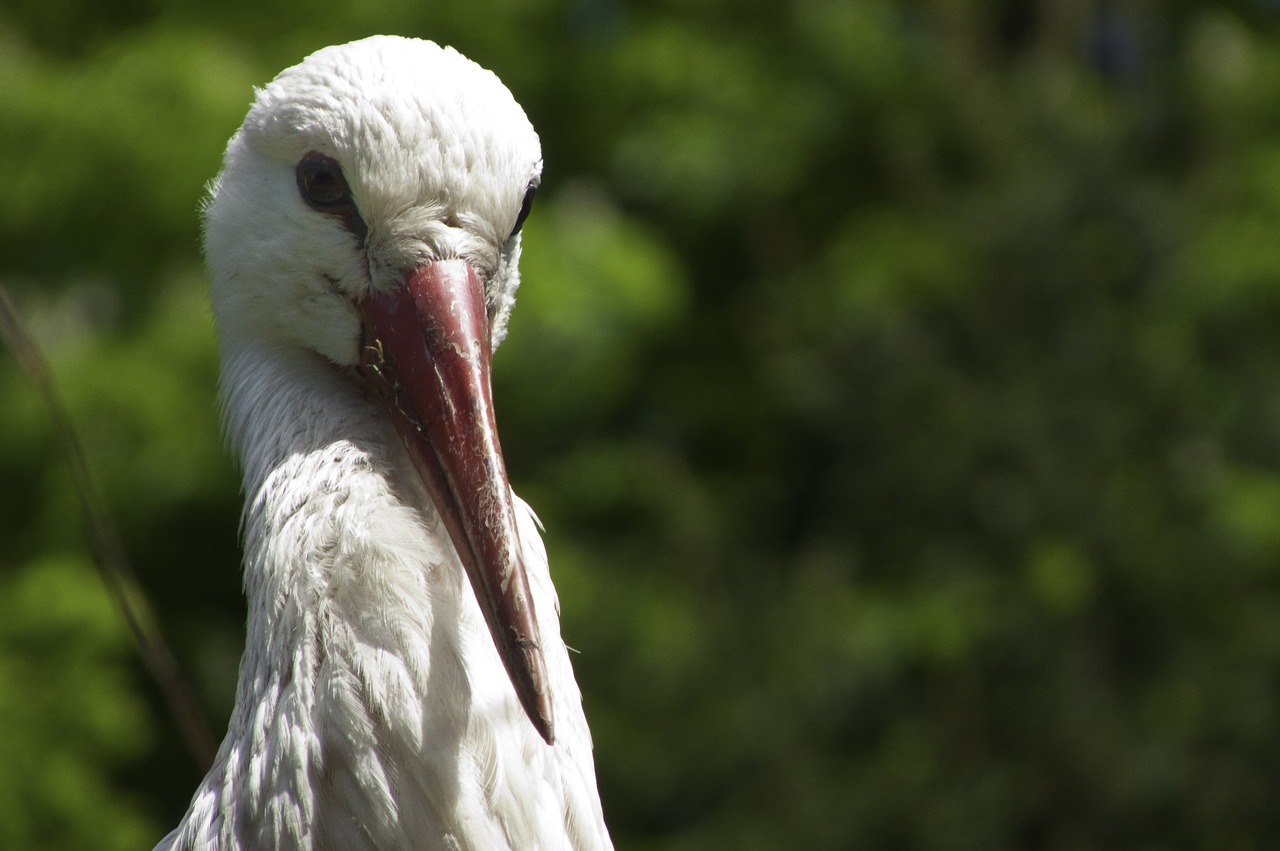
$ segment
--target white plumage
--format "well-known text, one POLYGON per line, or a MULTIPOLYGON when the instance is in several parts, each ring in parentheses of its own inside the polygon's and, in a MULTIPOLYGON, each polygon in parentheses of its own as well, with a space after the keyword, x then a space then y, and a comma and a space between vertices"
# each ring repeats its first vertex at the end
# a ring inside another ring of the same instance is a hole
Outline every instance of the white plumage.
POLYGON ((558 606, 533 513, 510 493, 497 449, 445 449, 441 443, 486 441, 481 415, 463 407, 463 427, 438 432, 415 383, 439 379, 445 412, 455 413, 454 383, 488 404, 487 343, 464 328, 436 349, 437 320, 450 323, 467 286, 476 287, 481 326, 500 342, 518 283, 519 224, 542 166, 538 139, 521 109, 497 78, 450 49, 415 40, 379 37, 319 51, 260 90, 244 125, 231 141, 206 211, 206 247, 222 360, 221 388, 227 432, 244 468, 247 641, 233 714, 225 740, 181 823, 158 847, 165 849, 594 849, 610 847, 596 789, 590 737, 558 623, 558 606), (482 377, 441 379, 459 349, 475 344, 482 377), (422 287, 445 288, 435 313, 403 294, 422 287), (407 348, 395 348, 404 315, 423 321, 407 348), (503 604, 532 613, 532 632, 509 625, 503 604), (430 458, 439 456, 448 486, 432 483, 430 458), (432 353, 422 375, 410 369, 423 345, 432 353))

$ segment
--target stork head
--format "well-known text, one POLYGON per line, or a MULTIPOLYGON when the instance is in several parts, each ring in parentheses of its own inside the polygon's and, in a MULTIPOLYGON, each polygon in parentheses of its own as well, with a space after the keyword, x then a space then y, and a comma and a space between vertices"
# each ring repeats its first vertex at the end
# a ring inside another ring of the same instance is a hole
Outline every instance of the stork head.
POLYGON ((449 48, 411 39, 376 37, 318 51, 261 89, 242 127, 231 140, 205 212, 205 250, 213 281, 212 302, 223 344, 307 349, 344 368, 381 400, 450 533, 519 698, 543 738, 552 741, 552 715, 542 652, 517 538, 511 496, 495 427, 489 383, 490 353, 503 337, 518 281, 519 231, 540 178, 541 156, 537 136, 519 105, 498 78, 449 48))

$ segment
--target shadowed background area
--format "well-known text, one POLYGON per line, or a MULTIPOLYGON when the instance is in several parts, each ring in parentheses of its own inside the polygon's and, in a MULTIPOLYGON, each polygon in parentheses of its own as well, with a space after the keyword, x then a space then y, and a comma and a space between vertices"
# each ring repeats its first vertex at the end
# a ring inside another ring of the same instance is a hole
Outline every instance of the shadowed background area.
MULTIPOLYGON (((494 370, 498 420, 515 488, 540 512, 594 738, 604 807, 620 849, 1258 849, 1280 834, 1280 19, 1274 2, 761 0, 475 0, 441 3, 134 0, 112 3, 16 1, 0 11, 0 273, 48 358, 147 597, 221 738, 244 633, 238 546, 239 478, 218 437, 214 341, 198 247, 198 202, 257 85, 320 46, 383 31, 454 44, 506 81, 542 135, 547 171, 525 238, 524 286, 494 370)), ((89 558, 70 477, 36 394, 6 354, 0 374, 0 848, 147 848, 177 822, 199 777, 89 558)))

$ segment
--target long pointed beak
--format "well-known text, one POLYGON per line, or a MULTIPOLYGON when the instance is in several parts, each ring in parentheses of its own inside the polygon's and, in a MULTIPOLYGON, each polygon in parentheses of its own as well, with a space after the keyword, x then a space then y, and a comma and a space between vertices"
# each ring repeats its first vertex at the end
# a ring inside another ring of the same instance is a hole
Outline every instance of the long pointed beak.
POLYGON ((412 272, 395 294, 371 296, 357 305, 364 323, 360 372, 384 397, 388 413, 441 516, 472 585, 494 641, 520 701, 534 726, 549 744, 554 740, 552 707, 542 649, 516 527, 510 489, 495 424, 490 383, 491 344, 481 282, 472 267, 463 259, 432 262, 412 272))

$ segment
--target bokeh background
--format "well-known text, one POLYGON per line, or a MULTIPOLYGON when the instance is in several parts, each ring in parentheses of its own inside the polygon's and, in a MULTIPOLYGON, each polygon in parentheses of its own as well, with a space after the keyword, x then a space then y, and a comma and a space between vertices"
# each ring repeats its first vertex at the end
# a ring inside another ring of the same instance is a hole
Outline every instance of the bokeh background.
MULTIPOLYGON (((215 407, 216 363, 199 248, 198 203, 257 85, 319 46, 385 31, 449 42, 502 76, 543 135, 547 178, 526 232, 525 284, 495 370, 498 416, 515 486, 541 513, 594 737, 605 809, 620 849, 1265 849, 1280 839, 1280 3, 1135 0, 649 0, 361 0, 9 0, 0 11, 0 274, 45 351, 149 601, 221 736, 242 646, 237 473, 221 447, 215 407)), ((39 400, 6 353, 0 367, 0 848, 146 849, 175 823, 200 778, 89 559, 69 473, 39 400)))

